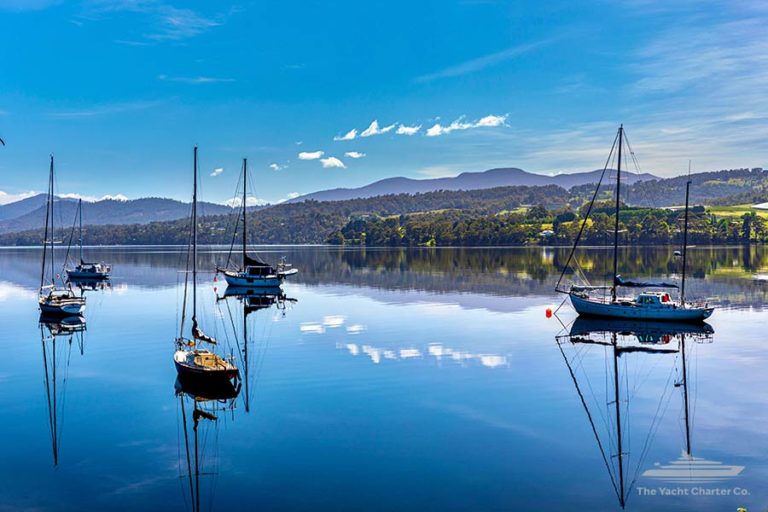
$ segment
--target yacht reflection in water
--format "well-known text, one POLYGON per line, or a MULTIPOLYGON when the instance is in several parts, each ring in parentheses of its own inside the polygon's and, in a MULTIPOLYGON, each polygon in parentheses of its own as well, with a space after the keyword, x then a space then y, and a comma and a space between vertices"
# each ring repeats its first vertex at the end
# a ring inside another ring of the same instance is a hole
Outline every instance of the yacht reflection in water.
POLYGON ((692 324, 661 322, 641 322, 579 318, 570 327, 567 333, 557 336, 556 340, 588 420, 612 486, 622 509, 639 477, 649 477, 645 460, 672 396, 673 390, 681 390, 685 438, 683 458, 693 462, 689 391, 688 372, 689 346, 712 342, 714 331, 708 323, 692 324), (630 430, 630 424, 644 424, 644 419, 633 416, 630 421, 630 400, 641 387, 648 392, 650 376, 658 371, 665 372, 667 357, 670 363, 665 383, 658 392, 652 393, 659 398, 644 437, 637 440, 630 430), (602 351, 605 364, 596 364, 592 357, 602 351), (600 397, 599 389, 605 389, 606 396, 600 397), (634 453, 629 447, 637 447, 634 453))
POLYGON ((52 452, 54 466, 58 466, 61 435, 61 425, 68 370, 73 344, 82 356, 84 352, 84 333, 86 329, 85 319, 81 316, 53 317, 41 314, 39 321, 41 337, 44 377, 52 452))
POLYGON ((112 288, 112 281, 108 278, 74 278, 70 277, 68 281, 72 286, 79 289, 81 293, 81 297, 86 291, 104 291, 112 288))
POLYGON ((251 380, 258 378, 269 344, 270 333, 273 322, 270 318, 265 318, 265 323, 261 323, 254 313, 267 310, 274 306, 284 317, 288 304, 295 304, 297 300, 286 296, 283 290, 279 287, 264 287, 256 288, 234 287, 230 285, 225 290, 224 294, 216 298, 221 314, 217 315, 222 320, 225 339, 235 346, 239 362, 239 367, 243 369, 244 391, 244 406, 247 414, 250 410, 251 380), (249 326, 252 333, 256 329, 261 335, 259 340, 251 339, 249 332, 249 326), (254 315, 253 319, 249 323, 249 315, 254 315), (257 325, 248 325, 257 321, 257 325), (233 307, 237 302, 241 303, 233 307))
POLYGON ((181 478, 185 481, 188 491, 183 493, 185 500, 189 499, 188 508, 195 512, 201 511, 201 485, 209 484, 210 503, 212 498, 216 472, 219 421, 222 414, 229 413, 233 414, 241 385, 234 386, 232 381, 224 379, 203 381, 180 374, 177 378, 175 385, 176 396, 179 400, 183 435, 184 459, 180 462, 181 478))

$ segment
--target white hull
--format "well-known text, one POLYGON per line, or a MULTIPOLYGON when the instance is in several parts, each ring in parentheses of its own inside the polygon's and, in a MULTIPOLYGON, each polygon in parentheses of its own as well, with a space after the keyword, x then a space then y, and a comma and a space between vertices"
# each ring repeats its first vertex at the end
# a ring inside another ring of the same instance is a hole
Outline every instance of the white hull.
POLYGON ((714 308, 706 307, 676 307, 672 305, 660 307, 648 307, 639 305, 632 302, 620 302, 614 303, 601 301, 596 299, 589 299, 570 293, 571 302, 575 310, 581 315, 600 317, 643 320, 679 321, 688 322, 697 322, 705 320, 712 314, 714 308))
POLYGON ((279 287, 282 281, 281 277, 275 276, 236 276, 225 274, 225 280, 229 286, 242 287, 262 287, 266 288, 271 287, 279 287))

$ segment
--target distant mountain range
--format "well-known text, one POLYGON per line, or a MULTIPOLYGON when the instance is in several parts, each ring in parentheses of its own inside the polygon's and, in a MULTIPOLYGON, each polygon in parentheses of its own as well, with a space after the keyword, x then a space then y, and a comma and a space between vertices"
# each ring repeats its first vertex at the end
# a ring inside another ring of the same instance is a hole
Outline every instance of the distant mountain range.
MULTIPOLYGON (((83 223, 87 225, 103 225, 146 224, 152 222, 177 220, 190 215, 190 204, 171 199, 161 198, 142 198, 134 200, 105 200, 83 203, 83 223)), ((0 233, 14 232, 43 227, 44 222, 46 197, 43 193, 16 202, 0 206, 0 233)), ((54 221, 57 227, 72 226, 75 216, 78 202, 76 199, 56 198, 54 221)), ((218 215, 232 212, 232 207, 212 203, 200 202, 198 206, 200 215, 218 215)))
MULTIPOLYGON (((402 177, 388 178, 357 188, 339 188, 315 192, 301 196, 289 202, 299 202, 308 200, 325 201, 335 201, 404 193, 413 194, 431 192, 439 190, 475 190, 509 186, 536 186, 557 185, 566 189, 577 186, 598 182, 602 170, 598 170, 550 176, 531 173, 518 168, 498 168, 480 172, 465 172, 455 177, 428 179, 414 179, 402 177)), ((638 174, 627 173, 623 176, 625 184, 633 184, 640 181, 656 180, 660 178, 648 173, 638 174)))

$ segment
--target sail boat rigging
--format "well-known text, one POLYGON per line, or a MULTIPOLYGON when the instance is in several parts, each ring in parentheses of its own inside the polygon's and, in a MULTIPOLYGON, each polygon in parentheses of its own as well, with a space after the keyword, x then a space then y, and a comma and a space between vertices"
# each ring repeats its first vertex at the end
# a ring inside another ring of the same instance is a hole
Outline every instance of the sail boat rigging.
POLYGON ((42 314, 61 316, 79 315, 84 312, 86 303, 85 298, 76 296, 70 285, 63 285, 64 289, 56 289, 56 282, 57 276, 55 268, 54 233, 54 158, 52 154, 50 158, 49 179, 46 206, 46 213, 44 233, 40 284, 38 300, 39 308, 42 314), (49 269, 46 263, 50 263, 50 281, 47 281, 47 273, 49 269), (47 254, 50 245, 50 256, 47 254))
POLYGON ((103 280, 109 278, 111 271, 111 266, 100 262, 86 262, 83 258, 83 247, 84 243, 82 215, 82 198, 78 202, 78 206, 76 215, 79 220, 79 238, 78 242, 79 248, 79 263, 75 268, 66 270, 69 281, 88 280, 103 280))
POLYGON ((247 159, 243 158, 242 174, 243 192, 240 206, 241 210, 235 225, 235 231, 233 235, 233 241, 230 247, 227 263, 224 267, 217 267, 217 273, 222 273, 229 286, 240 287, 277 287, 288 277, 297 273, 299 271, 283 260, 276 267, 266 262, 256 255, 250 256, 247 250, 247 196, 248 180, 247 159), (241 267, 231 268, 229 265, 232 259, 235 239, 237 232, 237 226, 242 221, 241 243, 242 263, 241 267))
POLYGON ((619 272, 619 222, 621 206, 620 198, 622 163, 622 150, 626 142, 624 129, 621 125, 593 196, 583 220, 572 249, 555 288, 558 292, 567 294, 575 310, 581 315, 626 319, 700 322, 712 315, 714 309, 705 303, 685 302, 685 276, 687 253, 688 213, 690 186, 690 179, 686 184, 683 253, 683 271, 680 298, 674 301, 666 291, 648 291, 649 288, 678 288, 678 284, 634 281, 623 279, 619 272), (613 263, 611 286, 570 285, 570 288, 560 288, 563 278, 574 258, 575 253, 589 218, 614 150, 617 154, 617 165, 615 199, 615 220, 613 234, 613 263), (619 297, 618 292, 620 287, 647 289, 633 297, 619 297), (596 291, 610 289, 610 296, 600 295, 596 291))
POLYGON ((197 310, 197 227, 198 149, 195 145, 193 156, 193 190, 191 224, 191 251, 188 250, 188 265, 191 258, 192 272, 192 303, 191 334, 189 338, 184 337, 184 332, 186 312, 186 300, 189 281, 189 272, 185 272, 184 302, 182 309, 180 332, 176 340, 177 349, 174 355, 174 363, 180 378, 213 380, 229 380, 233 381, 239 379, 239 371, 231 359, 225 359, 215 353, 208 350, 195 348, 198 342, 203 342, 213 345, 217 344, 216 339, 204 333, 198 324, 197 310))

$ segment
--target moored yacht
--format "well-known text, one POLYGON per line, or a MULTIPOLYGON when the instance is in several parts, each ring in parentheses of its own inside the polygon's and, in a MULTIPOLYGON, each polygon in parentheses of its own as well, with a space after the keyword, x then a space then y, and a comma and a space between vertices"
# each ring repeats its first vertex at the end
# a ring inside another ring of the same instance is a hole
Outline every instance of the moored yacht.
POLYGON ((109 278, 111 271, 111 266, 100 262, 86 262, 83 258, 83 247, 84 241, 83 236, 82 213, 82 198, 78 203, 79 231, 79 263, 73 269, 66 269, 66 273, 69 281, 84 280, 104 280, 109 278))
POLYGON ((69 285, 61 284, 61 288, 56 288, 56 281, 59 276, 56 272, 54 257, 54 211, 54 159, 51 154, 50 160, 49 181, 46 208, 46 214, 43 243, 41 274, 41 278, 38 299, 39 309, 45 315, 60 316, 79 315, 84 312, 86 303, 85 298, 77 296, 69 285))
MULTIPOLYGON (((184 333, 186 310, 186 299, 182 307, 180 334, 176 341, 177 349, 174 354, 174 361, 179 377, 189 379, 201 379, 212 382, 217 381, 239 379, 239 372, 232 359, 226 359, 212 351, 197 348, 197 343, 202 342, 214 346, 218 343, 216 339, 205 334, 199 326, 197 316, 197 167, 197 147, 194 147, 194 175, 191 227, 191 248, 190 255, 187 261, 191 261, 192 299, 191 336, 185 338, 184 333)), ((185 300, 190 273, 185 272, 185 300)))
POLYGON ((288 277, 297 273, 299 271, 283 260, 275 266, 266 262, 256 255, 252 256, 248 254, 247 247, 247 190, 248 186, 247 159, 243 159, 243 171, 242 175, 243 189, 241 204, 241 213, 235 226, 236 232, 238 223, 242 222, 241 241, 242 263, 239 267, 231 268, 230 264, 233 255, 232 246, 229 253, 227 263, 224 267, 217 267, 217 272, 223 275, 228 285, 236 287, 264 287, 271 288, 278 287, 288 277))
POLYGON ((561 288, 560 284, 571 262, 588 221, 608 166, 604 168, 592 200, 588 207, 575 242, 556 287, 556 291, 568 294, 574 309, 581 315, 623 319, 692 322, 700 322, 712 315, 714 308, 703 302, 686 302, 685 291, 690 180, 686 182, 686 188, 682 256, 682 276, 681 285, 670 283, 644 282, 625 280, 619 274, 619 261, 618 256, 622 152, 625 142, 623 124, 619 129, 608 159, 610 163, 616 149, 617 155, 617 172, 615 196, 615 221, 613 233, 613 278, 610 286, 572 285, 568 288, 561 288), (619 288, 631 288, 642 289, 642 293, 620 297, 619 288), (669 290, 680 288, 679 299, 673 299, 667 291, 655 291, 655 289, 665 289, 669 290))

